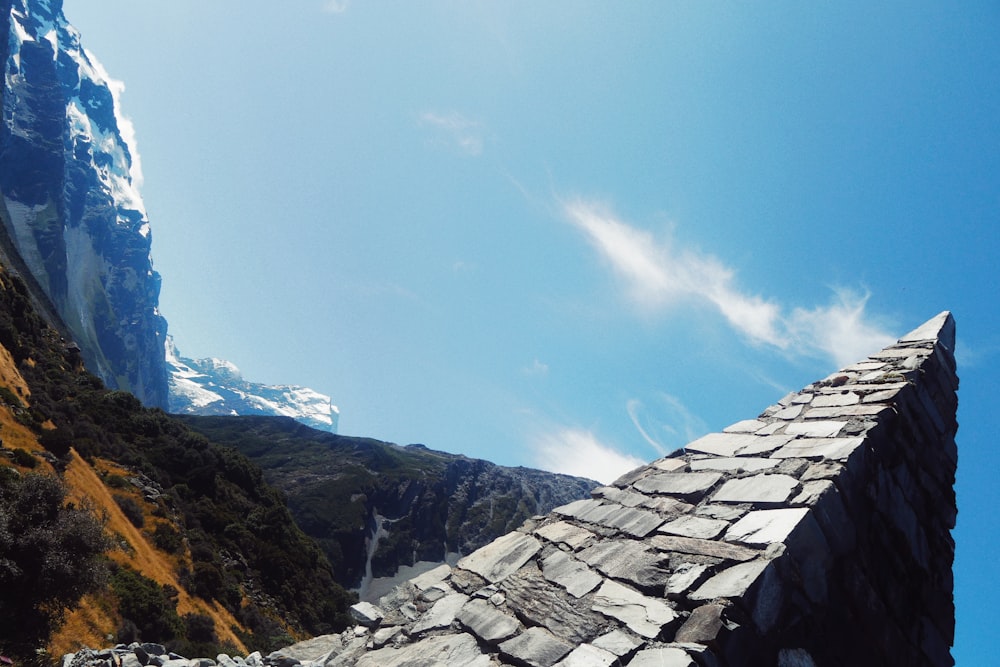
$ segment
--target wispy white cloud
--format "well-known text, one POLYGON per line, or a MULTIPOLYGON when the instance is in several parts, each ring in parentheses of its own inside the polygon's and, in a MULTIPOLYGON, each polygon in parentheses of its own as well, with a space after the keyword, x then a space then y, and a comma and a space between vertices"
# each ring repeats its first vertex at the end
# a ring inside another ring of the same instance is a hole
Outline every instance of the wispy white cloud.
POLYGON ((633 456, 620 452, 613 447, 602 443, 590 431, 574 428, 565 428, 539 435, 534 442, 535 465, 544 470, 594 479, 607 485, 623 474, 646 463, 633 456))
POLYGON ((347 11, 350 3, 349 0, 325 0, 322 6, 323 11, 327 13, 341 14, 347 11))
POLYGON ((707 433, 709 429, 703 420, 689 410, 678 398, 666 393, 659 393, 655 407, 648 409, 640 399, 630 399, 626 404, 626 410, 634 426, 646 442, 662 457, 707 433))
POLYGON ((452 112, 445 114, 434 112, 424 112, 419 118, 420 125, 433 128, 446 138, 448 144, 453 146, 466 155, 477 156, 482 154, 484 142, 482 135, 483 128, 480 122, 470 119, 457 112, 452 112))
POLYGON ((879 327, 865 311, 868 295, 835 288, 832 304, 808 309, 796 308, 788 315, 776 301, 744 292, 736 286, 735 272, 713 256, 688 249, 678 248, 671 238, 658 238, 647 231, 636 228, 620 220, 607 206, 581 199, 562 203, 565 215, 586 237, 623 281, 632 300, 644 310, 658 311, 685 299, 705 303, 717 309, 730 325, 755 344, 766 344, 780 349, 829 356, 839 363, 848 363, 891 342, 893 338, 879 327))

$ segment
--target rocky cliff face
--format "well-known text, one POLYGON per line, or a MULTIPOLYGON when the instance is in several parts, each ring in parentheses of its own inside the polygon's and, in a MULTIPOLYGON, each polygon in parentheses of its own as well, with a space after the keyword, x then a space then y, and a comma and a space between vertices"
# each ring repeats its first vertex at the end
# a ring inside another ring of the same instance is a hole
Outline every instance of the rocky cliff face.
POLYGON ((61 0, 0 0, 0 54, 4 72, 0 134, 0 205, 6 260, 50 301, 69 334, 80 347, 87 366, 110 387, 131 391, 147 405, 167 407, 167 372, 163 353, 167 323, 157 310, 161 277, 153 270, 150 256, 151 230, 137 187, 141 176, 129 139, 131 126, 121 115, 116 95, 121 85, 110 79, 98 61, 80 45, 80 35, 63 17, 61 0))

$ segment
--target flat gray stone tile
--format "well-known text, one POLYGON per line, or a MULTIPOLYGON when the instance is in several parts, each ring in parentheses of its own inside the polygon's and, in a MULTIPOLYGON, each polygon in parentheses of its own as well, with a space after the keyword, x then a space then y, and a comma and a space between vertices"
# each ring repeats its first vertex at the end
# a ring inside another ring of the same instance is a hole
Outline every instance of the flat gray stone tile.
POLYGON ((714 539, 729 527, 729 523, 723 520, 696 516, 686 515, 661 525, 658 532, 694 538, 707 539, 714 539))
POLYGON ((780 462, 771 458, 749 457, 738 456, 740 457, 712 457, 701 459, 695 459, 690 462, 691 471, 711 470, 733 472, 752 472, 769 469, 777 466, 780 462))
POLYGON ((360 656, 356 663, 356 667, 402 667, 428 664, 470 667, 488 667, 493 663, 489 656, 482 653, 475 638, 467 633, 430 637, 400 648, 392 648, 388 647, 366 653, 360 656))
POLYGON ((621 657, 630 653, 640 646, 640 642, 635 639, 621 630, 616 629, 597 638, 591 642, 594 646, 604 649, 617 656, 621 657))
POLYGON ((532 667, 550 667, 555 664, 573 649, 573 645, 557 637, 543 628, 537 627, 532 627, 519 635, 500 644, 499 647, 502 653, 532 667))
POLYGON ((679 648, 671 647, 663 647, 659 648, 649 648, 641 650, 629 663, 629 667, 697 667, 697 663, 687 652, 679 648))
POLYGON ((497 583, 516 571, 536 554, 541 548, 541 543, 533 537, 519 532, 512 532, 499 538, 459 560, 456 566, 478 574, 491 583, 497 583))
POLYGON ((795 422, 788 425, 785 430, 785 434, 796 435, 800 435, 819 438, 831 437, 835 437, 846 424, 846 422, 840 421, 809 421, 807 422, 795 422))
POLYGON ((574 549, 576 549, 586 544, 594 538, 595 534, 585 528, 562 520, 539 527, 534 532, 534 534, 553 542, 562 543, 574 549))
POLYGON ((720 489, 712 495, 712 502, 745 503, 781 503, 788 499, 799 483, 794 477, 782 474, 761 474, 748 477, 738 478, 727 480, 720 489))
POLYGON ((759 559, 735 565, 720 572, 710 578, 689 596, 694 600, 712 600, 718 598, 729 598, 741 596, 747 591, 770 564, 770 561, 759 559))
POLYGON ((637 634, 652 639, 657 637, 663 629, 678 618, 678 614, 668 605, 661 601, 644 595, 634 590, 610 580, 606 580, 594 596, 592 610, 620 621, 637 634))
POLYGON ((610 667, 618 662, 618 656, 591 644, 584 644, 577 647, 561 661, 555 667, 610 667))
POLYGON ((665 552, 677 552, 695 555, 703 555, 730 560, 745 561, 755 558, 759 552, 753 549, 720 541, 657 534, 646 540, 652 547, 665 552))
POLYGON ((689 472, 687 473, 658 473, 637 481, 633 486, 640 491, 648 493, 656 493, 676 496, 689 500, 699 499, 723 477, 719 472, 689 472))
POLYGON ((489 643, 495 643, 511 637, 519 630, 520 624, 517 619, 502 612, 489 602, 482 599, 472 599, 467 602, 458 613, 456 617, 460 624, 482 640, 489 643))
POLYGON ((758 510, 750 512, 730 527, 725 536, 725 540, 754 545, 765 545, 778 542, 784 542, 809 512, 809 508, 787 508, 783 509, 758 510))
POLYGON ((824 459, 843 460, 850 456, 865 440, 859 437, 851 438, 804 438, 793 441, 770 455, 774 458, 793 458, 814 459, 819 458, 824 459))
POLYGON ((595 589, 602 582, 602 577, 591 569, 584 563, 561 551, 555 551, 542 561, 541 566, 543 575, 546 579, 563 587, 572 595, 578 598, 595 589))

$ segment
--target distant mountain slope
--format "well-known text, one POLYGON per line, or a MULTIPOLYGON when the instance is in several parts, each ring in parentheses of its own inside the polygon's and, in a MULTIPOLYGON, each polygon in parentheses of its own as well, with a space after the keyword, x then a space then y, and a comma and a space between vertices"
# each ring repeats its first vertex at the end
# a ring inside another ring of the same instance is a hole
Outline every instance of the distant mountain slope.
POLYGON ((587 498, 597 482, 532 469, 503 467, 486 461, 432 450, 420 445, 400 446, 371 439, 322 433, 285 418, 182 417, 183 422, 212 441, 238 449, 263 468, 266 480, 286 493, 290 509, 303 530, 321 545, 334 567, 338 582, 355 588, 366 576, 392 576, 400 565, 411 565, 416 561, 444 561, 447 553, 468 553, 520 525, 525 519, 576 499, 587 498), (371 552, 372 536, 380 536, 371 552))

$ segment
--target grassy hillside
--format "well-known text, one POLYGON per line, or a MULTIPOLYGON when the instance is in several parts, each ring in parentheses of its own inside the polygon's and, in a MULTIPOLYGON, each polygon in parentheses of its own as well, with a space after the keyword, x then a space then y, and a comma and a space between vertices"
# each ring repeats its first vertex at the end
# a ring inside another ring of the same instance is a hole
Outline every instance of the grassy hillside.
MULTIPOLYGON (((268 650, 299 636, 326 632, 347 626, 346 608, 354 598, 335 583, 332 570, 321 550, 297 528, 280 494, 266 484, 259 468, 234 449, 217 446, 162 411, 143 408, 131 394, 106 390, 98 380, 84 371, 77 351, 36 315, 22 281, 0 268, 0 424, 5 456, 0 457, 0 497, 14 499, 33 473, 59 477, 65 494, 64 508, 85 509, 101 521, 111 547, 96 563, 102 574, 82 599, 67 605, 36 604, 62 626, 51 636, 51 651, 73 650, 77 643, 105 644, 109 634, 123 641, 138 639, 172 644, 188 654, 208 653, 220 646, 268 650)), ((0 613, 12 613, 27 602, 10 597, 21 571, 14 560, 21 548, 17 535, 3 535, 4 522, 0 529, 0 572, 9 579, 0 593, 0 613)), ((27 651, 11 628, 0 627, 0 652, 15 653, 27 651)), ((0 508, 0 517, 5 523, 13 516, 7 506, 0 508)))

